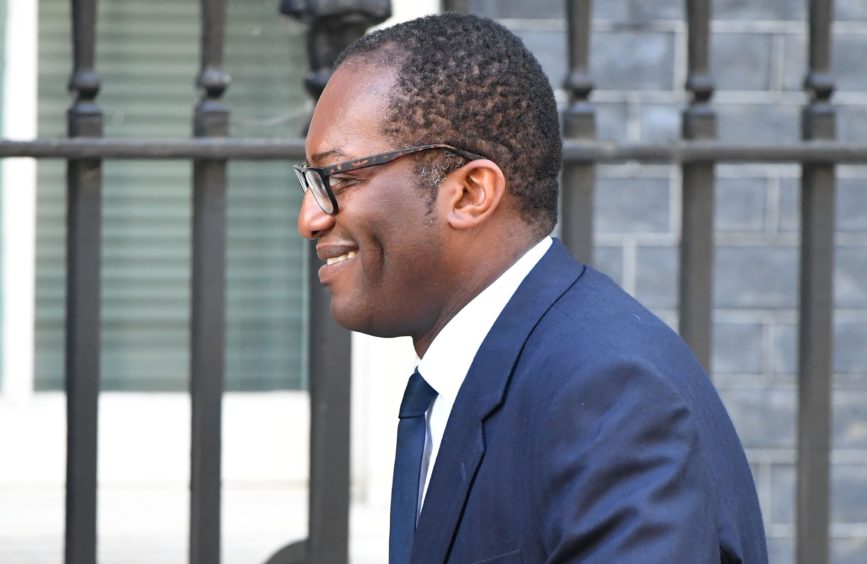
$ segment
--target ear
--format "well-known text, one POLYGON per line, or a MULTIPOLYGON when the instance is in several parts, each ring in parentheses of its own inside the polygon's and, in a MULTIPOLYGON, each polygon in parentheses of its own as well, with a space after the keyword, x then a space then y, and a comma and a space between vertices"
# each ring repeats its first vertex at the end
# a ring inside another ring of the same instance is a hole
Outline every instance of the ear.
POLYGON ((480 159, 469 162, 459 169, 451 173, 447 179, 448 189, 440 192, 446 196, 447 214, 448 221, 451 226, 458 229, 468 229, 480 225, 493 215, 502 204, 506 186, 504 174, 497 164, 487 159, 480 159))

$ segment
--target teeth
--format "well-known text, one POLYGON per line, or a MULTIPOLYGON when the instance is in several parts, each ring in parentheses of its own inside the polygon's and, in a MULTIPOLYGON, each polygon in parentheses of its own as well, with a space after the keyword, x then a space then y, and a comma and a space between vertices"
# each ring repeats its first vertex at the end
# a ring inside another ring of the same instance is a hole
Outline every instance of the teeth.
POLYGON ((328 258, 326 261, 327 265, 330 265, 345 261, 352 258, 356 256, 356 251, 351 251, 347 253, 336 257, 328 258))

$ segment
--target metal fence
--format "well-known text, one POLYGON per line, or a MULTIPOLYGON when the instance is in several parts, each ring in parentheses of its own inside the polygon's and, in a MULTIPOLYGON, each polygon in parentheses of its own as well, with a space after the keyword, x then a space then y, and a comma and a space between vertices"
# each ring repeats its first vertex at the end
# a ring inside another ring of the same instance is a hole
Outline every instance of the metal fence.
MULTIPOLYGON (((230 139, 229 110, 220 100, 230 81, 222 69, 225 0, 201 0, 201 65, 197 81, 202 97, 194 109, 191 139, 102 139, 103 117, 96 100, 101 83, 94 61, 97 0, 72 0, 73 70, 69 85, 75 99, 68 112, 68 138, 20 142, 0 141, 0 157, 30 157, 67 160, 67 222, 66 383, 68 428, 65 563, 84 564, 96 562, 97 406, 100 378, 100 261, 102 166, 105 159, 179 159, 192 161, 193 174, 191 362, 192 432, 189 560, 196 564, 220 562, 222 354, 224 335, 226 168, 227 160, 298 160, 303 158, 303 139, 230 139)), ((802 165, 799 370, 797 562, 819 564, 829 561, 829 471, 832 302, 835 166, 842 163, 867 163, 867 144, 843 144, 835 141, 835 111, 830 101, 835 86, 829 69, 833 0, 809 0, 809 65, 803 86, 808 96, 801 118, 802 142, 788 145, 745 145, 716 143, 716 118, 712 102, 715 84, 709 70, 710 0, 686 0, 688 36, 688 105, 682 113, 682 141, 669 144, 614 144, 595 140, 595 112, 590 100, 593 85, 589 72, 591 0, 568 0, 569 70, 565 85, 570 101, 563 117, 565 132, 561 237, 579 258, 592 263, 595 164, 628 161, 674 163, 682 167, 683 189, 680 288, 680 331, 706 367, 711 357, 712 288, 715 163, 796 163, 802 165)), ((328 313, 328 297, 313 280, 310 301, 310 345, 311 447, 309 538, 277 552, 268 562, 310 562, 334 564, 348 560, 349 440, 348 417, 328 417, 328 413, 350 413, 350 343, 348 333, 337 326, 328 313)), ((307 19, 322 41, 310 41, 313 78, 307 81, 314 95, 328 77, 328 55, 389 13, 388 2, 319 2, 334 12, 307 19)), ((445 1, 444 9, 467 11, 467 1, 445 1)), ((297 3, 283 1, 282 10, 289 15, 297 3)))

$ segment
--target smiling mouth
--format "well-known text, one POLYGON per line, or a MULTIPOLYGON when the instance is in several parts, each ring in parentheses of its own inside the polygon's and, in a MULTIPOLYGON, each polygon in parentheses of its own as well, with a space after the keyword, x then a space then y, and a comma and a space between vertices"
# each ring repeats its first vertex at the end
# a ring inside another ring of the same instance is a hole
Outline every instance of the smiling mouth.
POLYGON ((326 265, 331 265, 346 261, 356 256, 356 251, 350 251, 344 254, 335 257, 331 257, 326 260, 326 265))

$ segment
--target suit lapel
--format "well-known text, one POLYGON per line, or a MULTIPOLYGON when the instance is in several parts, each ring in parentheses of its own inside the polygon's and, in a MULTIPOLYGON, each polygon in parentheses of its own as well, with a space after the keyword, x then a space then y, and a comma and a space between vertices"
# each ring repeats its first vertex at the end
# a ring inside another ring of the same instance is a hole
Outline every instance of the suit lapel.
POLYGON ((577 263, 557 239, 522 283, 494 324, 481 346, 460 389, 448 421, 431 478, 416 533, 411 558, 412 563, 442 563, 446 561, 472 484, 485 452, 484 424, 486 417, 502 403, 514 365, 529 335, 546 311, 583 273, 584 267, 577 263))

